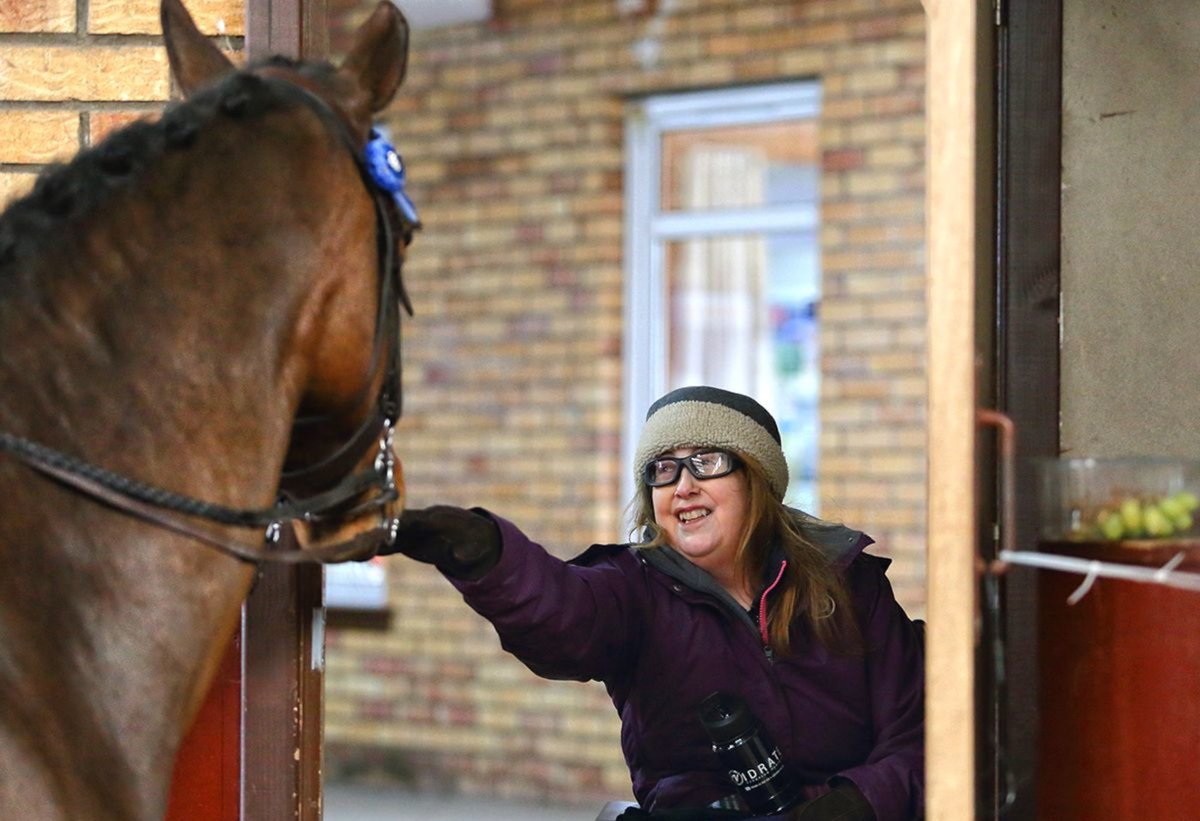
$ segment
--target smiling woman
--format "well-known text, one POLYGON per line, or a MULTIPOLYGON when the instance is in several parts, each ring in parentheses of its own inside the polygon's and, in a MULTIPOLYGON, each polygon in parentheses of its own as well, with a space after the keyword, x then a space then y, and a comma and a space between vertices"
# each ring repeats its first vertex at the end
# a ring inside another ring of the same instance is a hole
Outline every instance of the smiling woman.
POLYGON ((472 608, 493 623, 505 648, 543 678, 604 681, 622 723, 622 745, 639 805, 620 818, 703 819, 759 816, 744 785, 732 781, 701 721, 702 706, 716 693, 731 703, 744 703, 777 745, 769 757, 791 774, 780 818, 898 821, 919 817, 923 810, 923 646, 921 625, 910 620, 895 600, 884 572, 889 562, 863 552, 873 539, 851 528, 818 520, 783 503, 789 476, 775 418, 751 397, 711 387, 687 387, 670 392, 651 406, 637 446, 634 471, 640 485, 634 503, 638 544, 596 545, 569 563, 553 557, 509 522, 486 511, 441 506, 404 512, 397 542, 399 551, 440 568, 472 608))
POLYGON ((708 572, 744 607, 748 607, 752 599, 751 588, 734 572, 739 538, 745 527, 748 486, 744 473, 733 474, 736 457, 724 451, 713 451, 690 447, 673 449, 670 455, 658 457, 648 464, 646 472, 655 471, 652 499, 655 520, 662 529, 664 540, 695 564, 708 572), (664 478, 673 467, 673 478, 664 478))

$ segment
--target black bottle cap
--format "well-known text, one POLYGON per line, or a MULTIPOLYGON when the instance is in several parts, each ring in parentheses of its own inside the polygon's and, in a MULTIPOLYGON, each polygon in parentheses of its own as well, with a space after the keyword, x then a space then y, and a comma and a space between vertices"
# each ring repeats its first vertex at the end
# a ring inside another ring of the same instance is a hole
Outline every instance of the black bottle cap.
POLYGON ((738 696, 730 693, 714 692, 700 704, 700 719, 713 744, 724 744, 757 731, 761 726, 744 701, 738 696))

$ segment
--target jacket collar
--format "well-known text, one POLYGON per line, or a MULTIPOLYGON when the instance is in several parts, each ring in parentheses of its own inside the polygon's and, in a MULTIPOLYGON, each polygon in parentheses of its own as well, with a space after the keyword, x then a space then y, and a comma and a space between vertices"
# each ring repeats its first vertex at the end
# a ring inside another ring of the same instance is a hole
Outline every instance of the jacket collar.
POLYGON ((748 611, 739 604, 716 580, 713 576, 686 558, 672 547, 663 546, 637 551, 644 561, 649 565, 690 590, 716 599, 723 608, 742 620, 752 629, 756 629, 748 611))
POLYGON ((845 569, 868 546, 874 543, 873 539, 862 532, 838 523, 824 521, 798 509, 788 508, 799 521, 804 534, 839 570, 845 569))
MULTIPOLYGON (((722 606, 757 632, 757 626, 750 612, 739 604, 709 573, 696 565, 668 545, 637 551, 646 563, 693 591, 715 598, 722 606)), ((789 509, 800 521, 806 537, 840 570, 846 568, 873 540, 862 532, 838 523, 826 522, 797 509, 789 509)), ((764 578, 760 586, 760 592, 777 577, 784 558, 782 548, 773 550, 764 570, 764 578)))

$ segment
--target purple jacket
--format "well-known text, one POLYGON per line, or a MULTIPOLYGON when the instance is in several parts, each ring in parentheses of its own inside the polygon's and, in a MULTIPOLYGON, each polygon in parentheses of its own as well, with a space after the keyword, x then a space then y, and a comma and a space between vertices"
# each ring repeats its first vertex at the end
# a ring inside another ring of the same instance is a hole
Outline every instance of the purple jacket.
POLYGON ((879 821, 906 821, 923 814, 924 722, 924 667, 922 634, 897 603, 884 571, 891 561, 862 553, 870 538, 842 526, 820 526, 808 534, 842 568, 863 629, 865 653, 836 657, 806 638, 805 630, 793 629, 793 655, 771 659, 753 619, 707 574, 668 548, 635 550, 626 545, 596 545, 568 564, 550 555, 509 522, 495 515, 504 546, 499 563, 478 582, 451 580, 471 607, 494 625, 505 648, 541 677, 604 682, 622 721, 621 744, 640 806, 655 809, 708 805, 733 791, 698 719, 700 702, 715 690, 737 693, 748 703, 782 751, 784 765, 804 781, 809 799, 823 793, 833 775, 853 780, 872 805, 879 821))

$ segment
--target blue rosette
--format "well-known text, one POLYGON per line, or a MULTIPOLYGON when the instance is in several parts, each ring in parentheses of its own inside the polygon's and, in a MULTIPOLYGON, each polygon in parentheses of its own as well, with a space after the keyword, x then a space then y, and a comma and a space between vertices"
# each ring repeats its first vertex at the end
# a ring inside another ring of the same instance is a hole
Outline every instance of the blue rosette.
POLYGON ((370 175, 377 186, 392 194, 401 213, 410 224, 417 225, 420 221, 415 206, 405 191, 406 172, 402 157, 390 142, 376 129, 372 129, 365 151, 366 166, 370 175))

